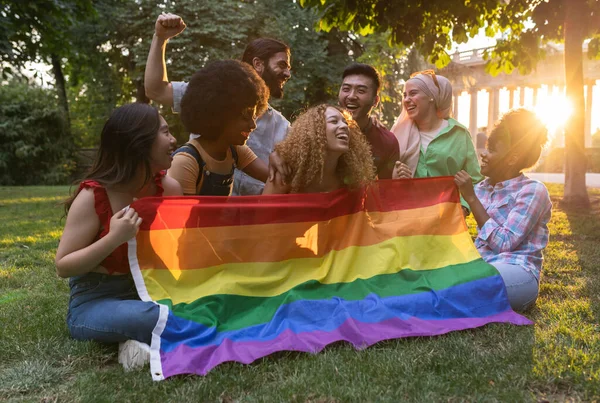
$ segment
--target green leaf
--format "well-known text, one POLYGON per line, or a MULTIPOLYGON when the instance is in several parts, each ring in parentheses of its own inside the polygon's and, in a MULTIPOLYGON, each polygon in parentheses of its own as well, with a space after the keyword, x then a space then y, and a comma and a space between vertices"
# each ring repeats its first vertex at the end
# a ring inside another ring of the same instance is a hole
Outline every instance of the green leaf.
POLYGON ((588 44, 587 51, 588 58, 593 59, 600 59, 600 36, 596 36, 592 38, 588 44))
POLYGON ((435 65, 437 69, 441 69, 449 64, 450 64, 451 60, 450 56, 444 51, 441 52, 436 55, 438 56, 436 62, 435 60, 435 65))
POLYGON ((465 30, 463 26, 461 25, 456 25, 453 27, 452 34, 452 38, 455 42, 460 43, 464 43, 468 41, 468 38, 465 30))
POLYGON ((373 27, 371 25, 367 25, 365 26, 360 28, 358 32, 360 35, 365 36, 372 34, 375 32, 373 27))

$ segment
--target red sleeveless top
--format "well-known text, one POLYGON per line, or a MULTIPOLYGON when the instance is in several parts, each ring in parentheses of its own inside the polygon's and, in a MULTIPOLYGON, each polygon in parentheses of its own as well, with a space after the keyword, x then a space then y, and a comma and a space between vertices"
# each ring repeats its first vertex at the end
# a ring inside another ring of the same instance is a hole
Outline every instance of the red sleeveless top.
MULTIPOLYGON (((109 199, 105 188, 100 184, 93 180, 83 180, 80 184, 78 192, 84 189, 93 189, 95 204, 95 211, 99 218, 101 226, 100 231, 96 236, 95 241, 102 238, 108 234, 110 229, 110 220, 113 214, 109 199)), ((108 271, 108 274, 119 273, 127 274, 130 270, 128 259, 128 246, 126 242, 119 246, 99 264, 108 271)), ((162 179, 165 175, 165 171, 162 171, 154 176, 154 181, 157 190, 155 196, 159 197, 163 195, 162 179)))

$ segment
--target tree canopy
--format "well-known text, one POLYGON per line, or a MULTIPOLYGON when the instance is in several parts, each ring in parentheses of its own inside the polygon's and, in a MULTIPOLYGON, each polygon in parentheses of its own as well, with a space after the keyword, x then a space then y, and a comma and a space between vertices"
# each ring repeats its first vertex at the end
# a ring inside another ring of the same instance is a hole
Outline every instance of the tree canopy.
MULTIPOLYGON (((79 0, 72 2, 61 0, 42 0, 26 2, 0 1, 0 48, 3 64, 14 77, 27 62, 52 63, 59 98, 70 120, 71 131, 78 146, 94 146, 107 116, 115 106, 134 100, 148 102, 143 89, 143 75, 156 17, 163 11, 181 15, 188 25, 185 32, 169 42, 166 54, 169 80, 186 80, 198 69, 214 59, 240 58, 247 43, 260 36, 274 37, 288 43, 292 50, 292 78, 286 86, 284 98, 272 101, 275 107, 290 118, 307 106, 322 102, 335 102, 343 68, 354 59, 374 65, 384 74, 383 102, 378 112, 385 123, 391 124, 399 112, 397 83, 409 73, 406 62, 407 49, 387 46, 387 34, 362 36, 357 33, 338 30, 317 31, 313 28, 322 16, 322 11, 301 8, 299 4, 286 0, 263 0, 259 1, 229 0, 214 2, 155 0, 79 0)), ((185 138, 179 119, 171 115, 170 110, 163 110, 164 114, 180 140, 185 138)))
POLYGON ((71 26, 78 20, 94 13, 92 0, 77 0, 73 1, 57 0, 15 1, 0 0, 0 57, 2 62, 6 62, 10 65, 19 67, 28 62, 50 61, 49 59, 52 54, 63 55, 68 52, 70 42, 69 38, 71 26))
MULTIPOLYGON (((389 32, 390 43, 405 46, 415 46, 421 54, 428 56, 439 69, 451 62, 448 53, 454 43, 464 43, 484 29, 486 35, 492 37, 502 34, 493 52, 487 56, 494 61, 491 73, 502 70, 508 72, 518 67, 524 73, 532 71, 544 53, 540 44, 550 41, 564 42, 564 20, 567 4, 580 2, 577 0, 442 0, 433 2, 426 0, 408 1, 403 0, 299 0, 302 6, 319 9, 323 14, 318 26, 325 31, 334 28, 354 31, 365 35, 376 32, 389 32)), ((581 0, 586 16, 581 22, 586 38, 593 38, 587 50, 590 57, 598 57, 600 49, 600 2, 581 0)))
POLYGON ((584 110, 582 48, 584 40, 589 39, 587 54, 589 58, 598 58, 600 54, 600 2, 591 0, 442 0, 435 2, 424 0, 300 0, 301 6, 315 8, 321 11, 320 28, 326 30, 336 28, 353 30, 365 34, 376 32, 389 32, 390 43, 415 47, 440 69, 450 63, 449 51, 453 42, 463 43, 484 29, 487 36, 500 36, 494 49, 483 55, 488 61, 487 69, 492 75, 502 71, 509 73, 517 67, 521 73, 530 73, 545 55, 543 44, 553 41, 565 43, 565 73, 566 92, 574 111, 566 127, 565 204, 588 207, 589 201, 585 185, 586 159, 584 149, 584 110))

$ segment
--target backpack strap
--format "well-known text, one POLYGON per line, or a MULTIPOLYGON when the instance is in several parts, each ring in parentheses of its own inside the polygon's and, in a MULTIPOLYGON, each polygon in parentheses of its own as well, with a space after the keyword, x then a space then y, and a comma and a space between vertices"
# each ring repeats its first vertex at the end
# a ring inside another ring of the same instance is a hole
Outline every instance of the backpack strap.
POLYGON ((205 163, 200 154, 198 150, 193 144, 189 143, 185 143, 185 144, 175 150, 172 154, 173 157, 180 152, 184 152, 192 156, 196 161, 198 165, 199 169, 199 173, 197 177, 196 184, 196 188, 200 182, 202 178, 203 170, 205 163))
POLYGON ((234 167, 237 168, 238 164, 238 153, 236 147, 232 145, 230 148, 233 160, 234 160, 234 167))

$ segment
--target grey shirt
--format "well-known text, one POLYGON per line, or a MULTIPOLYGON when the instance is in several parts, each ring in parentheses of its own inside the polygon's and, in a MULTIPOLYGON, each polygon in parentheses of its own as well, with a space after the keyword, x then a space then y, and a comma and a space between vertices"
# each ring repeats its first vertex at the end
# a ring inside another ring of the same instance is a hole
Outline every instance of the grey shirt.
MULTIPOLYGON (((279 112, 269 105, 267 111, 256 120, 257 127, 251 134, 246 144, 257 156, 267 164, 269 155, 274 149, 275 145, 283 140, 286 136, 290 125, 288 120, 279 112)), ((253 195, 261 194, 264 187, 264 183, 253 178, 241 171, 236 169, 234 176, 234 181, 232 195, 236 196, 253 195)), ((172 82, 173 94, 173 111, 177 113, 181 112, 181 100, 187 87, 187 82, 172 82)), ((199 137, 201 135, 195 134, 190 134, 190 139, 199 137)))

